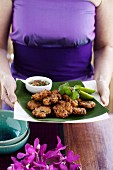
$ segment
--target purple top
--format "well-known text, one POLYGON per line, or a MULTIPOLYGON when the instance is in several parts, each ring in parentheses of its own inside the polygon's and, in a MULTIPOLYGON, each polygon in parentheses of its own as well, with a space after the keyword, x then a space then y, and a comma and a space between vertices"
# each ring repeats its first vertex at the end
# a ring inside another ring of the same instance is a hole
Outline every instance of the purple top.
POLYGON ((18 77, 17 73, 22 75, 23 78, 34 75, 42 75, 50 77, 55 81, 62 81, 74 79, 85 79, 92 76, 93 72, 92 68, 90 63, 92 54, 92 42, 95 36, 94 29, 95 31, 95 7, 92 3, 87 0, 39 0, 14 0, 13 5, 13 17, 12 24, 13 30, 10 36, 14 43, 14 55, 15 53, 14 62, 12 66, 13 77, 18 77))
POLYGON ((61 43, 61 45, 86 44, 89 40, 93 40, 95 35, 94 33, 95 25, 94 27, 95 21, 95 6, 88 0, 14 0, 13 19, 13 31, 11 34, 11 38, 14 42, 25 45, 33 45, 37 46, 40 44, 59 46, 61 43))

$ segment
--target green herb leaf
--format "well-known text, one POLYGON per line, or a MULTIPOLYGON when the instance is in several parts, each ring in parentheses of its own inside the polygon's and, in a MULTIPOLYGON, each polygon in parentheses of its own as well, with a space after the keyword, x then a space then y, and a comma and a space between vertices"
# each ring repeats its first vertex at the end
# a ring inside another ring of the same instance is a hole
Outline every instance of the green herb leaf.
POLYGON ((58 89, 61 94, 63 95, 64 94, 71 95, 71 91, 70 86, 68 82, 67 82, 62 85, 60 85, 58 89))
POLYGON ((71 96, 70 96, 72 100, 75 100, 79 98, 79 93, 76 91, 72 91, 71 96))

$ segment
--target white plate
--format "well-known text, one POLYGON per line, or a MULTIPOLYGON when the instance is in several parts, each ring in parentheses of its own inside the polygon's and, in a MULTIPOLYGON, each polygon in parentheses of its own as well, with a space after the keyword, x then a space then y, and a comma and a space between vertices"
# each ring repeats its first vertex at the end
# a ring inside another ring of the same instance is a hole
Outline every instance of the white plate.
MULTIPOLYGON (((110 118, 109 117, 108 113, 105 113, 95 117, 91 118, 84 119, 78 120, 64 121, 66 122, 62 121, 64 122, 59 121, 61 122, 54 121, 56 122, 52 121, 48 121, 43 119, 43 121, 39 119, 33 119, 33 117, 32 117, 24 110, 23 109, 18 102, 16 102, 14 108, 14 119, 23 120, 33 122, 39 122, 54 123, 85 123, 94 122, 106 119, 110 118)), ((90 81, 86 81, 82 83, 87 87, 97 90, 96 85, 96 81, 94 80, 90 81)), ((101 103, 100 98, 97 92, 95 93, 94 94, 95 99, 101 103)))

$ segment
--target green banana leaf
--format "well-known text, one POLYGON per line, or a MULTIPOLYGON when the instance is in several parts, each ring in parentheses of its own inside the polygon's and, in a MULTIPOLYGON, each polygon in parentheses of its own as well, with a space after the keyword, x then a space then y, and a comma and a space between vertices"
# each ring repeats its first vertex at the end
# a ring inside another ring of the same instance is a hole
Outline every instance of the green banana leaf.
MULTIPOLYGON (((60 122, 58 123, 62 122, 78 120, 93 118, 97 116, 99 116, 109 111, 109 110, 104 107, 95 99, 92 100, 96 103, 96 104, 95 108, 87 110, 87 114, 85 115, 76 115, 72 114, 68 117, 64 119, 60 118, 52 117, 53 116, 49 117, 42 119, 35 118, 34 115, 33 117, 31 112, 26 106, 28 101, 31 100, 31 96, 32 94, 26 90, 25 84, 20 80, 18 80, 16 81, 17 85, 16 93, 18 101, 21 106, 27 113, 28 114, 34 119, 38 121, 51 122, 60 122)), ((78 80, 74 81, 69 81, 70 86, 79 85, 80 85, 84 86, 82 82, 78 80)), ((63 84, 65 82, 54 82, 52 86, 52 90, 57 89, 58 89, 59 85, 63 84)))

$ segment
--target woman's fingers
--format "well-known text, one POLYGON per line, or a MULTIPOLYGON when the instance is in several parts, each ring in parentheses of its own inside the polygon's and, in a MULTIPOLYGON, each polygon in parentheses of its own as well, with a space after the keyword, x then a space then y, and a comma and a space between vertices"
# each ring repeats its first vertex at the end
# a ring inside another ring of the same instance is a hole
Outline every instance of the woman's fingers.
POLYGON ((11 103, 15 103, 17 100, 17 96, 16 98, 15 91, 16 88, 13 84, 12 88, 9 84, 7 87, 7 93, 8 97, 11 102, 11 103))
POLYGON ((100 97, 102 102, 104 106, 108 106, 109 102, 109 92, 103 91, 101 95, 100 93, 100 97))
POLYGON ((97 81, 97 89, 100 96, 100 98, 104 106, 108 106, 109 102, 110 91, 108 86, 105 81, 97 81))
POLYGON ((4 77, 4 78, 1 83, 1 92, 2 90, 1 95, 1 99, 7 104, 11 107, 13 108, 14 106, 14 104, 17 100, 17 98, 15 94, 16 84, 15 80, 10 76, 8 77, 4 77))
POLYGON ((14 108, 14 103, 12 103, 8 97, 6 90, 2 85, 2 90, 1 99, 8 105, 12 108, 14 108))

